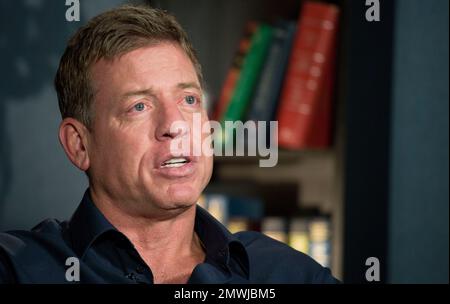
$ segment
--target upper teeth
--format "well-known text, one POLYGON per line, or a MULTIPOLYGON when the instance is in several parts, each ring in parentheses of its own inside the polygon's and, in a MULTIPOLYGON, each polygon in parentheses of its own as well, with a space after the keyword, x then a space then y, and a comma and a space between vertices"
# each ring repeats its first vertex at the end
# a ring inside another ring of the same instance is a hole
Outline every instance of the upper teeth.
POLYGON ((173 158, 166 161, 161 165, 164 167, 179 167, 185 164, 188 161, 184 158, 173 158))

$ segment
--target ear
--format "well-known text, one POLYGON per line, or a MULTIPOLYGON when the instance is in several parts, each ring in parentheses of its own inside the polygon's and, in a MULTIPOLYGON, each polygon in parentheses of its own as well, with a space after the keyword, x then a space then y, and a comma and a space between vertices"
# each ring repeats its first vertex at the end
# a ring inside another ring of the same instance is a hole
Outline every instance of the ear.
POLYGON ((88 140, 89 132, 85 125, 73 118, 68 117, 64 119, 61 123, 59 129, 59 139, 62 146, 66 154, 71 162, 82 171, 88 171, 90 164, 89 160, 88 147, 88 140))

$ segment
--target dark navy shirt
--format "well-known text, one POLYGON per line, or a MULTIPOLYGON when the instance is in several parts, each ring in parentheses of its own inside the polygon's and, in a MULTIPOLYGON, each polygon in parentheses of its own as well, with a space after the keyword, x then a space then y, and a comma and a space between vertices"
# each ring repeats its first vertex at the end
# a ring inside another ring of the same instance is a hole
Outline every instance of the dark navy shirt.
MULTIPOLYGON (((0 233, 0 283, 153 283, 152 271, 145 263, 127 237, 116 229, 103 215, 91 200, 88 189, 70 221, 45 220, 30 231, 13 231, 0 233), (74 281, 73 261, 75 257, 79 262, 79 281, 74 281), (67 281, 66 276, 67 271, 71 275, 67 281)), ((323 267, 306 255, 293 249, 286 245, 257 232, 240 232, 232 235, 225 227, 202 208, 196 207, 195 230, 203 244, 206 255, 204 262, 197 265, 190 276, 188 283, 313 283, 337 283, 328 269, 323 267)))

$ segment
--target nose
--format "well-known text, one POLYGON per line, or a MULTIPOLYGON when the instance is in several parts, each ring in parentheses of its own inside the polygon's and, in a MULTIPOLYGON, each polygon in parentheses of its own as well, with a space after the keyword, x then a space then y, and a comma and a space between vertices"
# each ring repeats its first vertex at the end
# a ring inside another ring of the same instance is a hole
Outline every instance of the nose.
POLYGON ((159 111, 157 120, 156 135, 157 140, 161 141, 170 140, 186 134, 190 131, 187 122, 182 113, 174 101, 170 102, 161 102, 159 107, 159 111))

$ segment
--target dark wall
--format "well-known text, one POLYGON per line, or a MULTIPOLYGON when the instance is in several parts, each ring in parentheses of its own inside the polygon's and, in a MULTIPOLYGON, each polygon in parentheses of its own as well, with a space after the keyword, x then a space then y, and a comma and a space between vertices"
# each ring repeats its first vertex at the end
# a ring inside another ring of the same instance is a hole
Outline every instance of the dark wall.
POLYGON ((57 135, 60 118, 57 102, 56 94, 53 88, 53 79, 67 39, 92 16, 124 1, 118 0, 80 1, 80 22, 67 22, 65 18, 66 6, 64 1, 53 1, 22 0, 18 1, 0 1, 0 57, 2 71, 0 77, 0 230, 30 228, 47 217, 64 219, 69 217, 79 202, 87 184, 85 177, 68 160, 58 142, 57 135))
POLYGON ((380 260, 381 282, 404 283, 448 283, 449 237, 449 197, 448 192, 449 150, 448 135, 449 127, 448 56, 449 2, 445 0, 424 1, 412 0, 381 1, 381 21, 368 23, 364 17, 365 1, 349 1, 346 29, 347 40, 346 63, 346 146, 344 282, 366 283, 365 273, 367 269, 365 262, 368 257, 376 257, 380 260))
POLYGON ((399 283, 448 283, 449 275, 449 116, 449 2, 445 0, 424 1, 414 0, 397 0, 395 27, 392 120, 390 218, 389 263, 389 281, 399 283))
POLYGON ((347 18, 343 30, 346 38, 345 63, 345 128, 346 132, 345 181, 344 250, 344 281, 348 283, 367 283, 365 274, 368 267, 365 264, 368 257, 376 257, 380 263, 380 282, 386 282, 388 225, 389 167, 391 111, 391 86, 394 1, 381 1, 380 10, 381 22, 368 22, 365 17, 367 7, 364 1, 346 1, 347 18))

